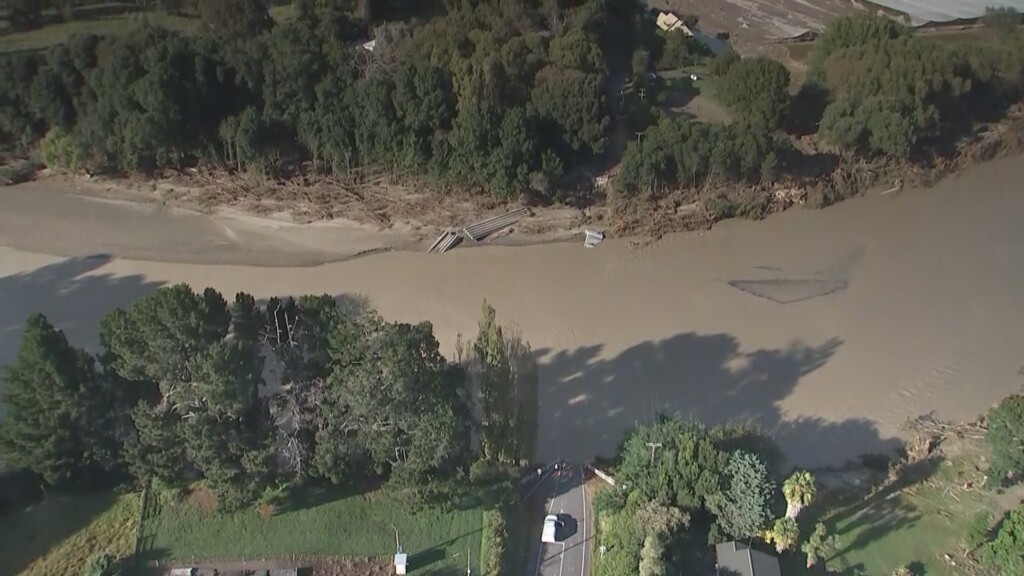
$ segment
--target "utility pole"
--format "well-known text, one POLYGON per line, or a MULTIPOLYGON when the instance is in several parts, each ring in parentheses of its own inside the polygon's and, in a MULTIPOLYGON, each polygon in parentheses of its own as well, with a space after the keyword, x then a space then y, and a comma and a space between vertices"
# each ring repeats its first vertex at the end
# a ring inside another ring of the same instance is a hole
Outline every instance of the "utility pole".
POLYGON ((653 465, 656 449, 662 447, 662 443, 656 443, 648 442, 646 445, 651 448, 652 452, 651 461, 651 465, 653 465))
POLYGON ((471 576, 471 548, 467 548, 467 576, 471 576))
POLYGON ((396 554, 401 554, 402 550, 400 544, 399 538, 399 534, 398 530, 396 526, 392 525, 393 530, 394 528, 396 539, 396 554))

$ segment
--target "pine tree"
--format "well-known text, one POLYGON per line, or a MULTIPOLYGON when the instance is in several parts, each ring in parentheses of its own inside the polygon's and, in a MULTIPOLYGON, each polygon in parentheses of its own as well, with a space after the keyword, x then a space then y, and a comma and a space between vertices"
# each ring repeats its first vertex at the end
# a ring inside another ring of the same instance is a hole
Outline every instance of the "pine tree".
POLYGON ((96 378, 94 361, 86 352, 72 347, 61 331, 56 330, 42 314, 35 314, 27 320, 20 347, 14 360, 3 372, 2 395, 6 413, 0 432, 0 459, 14 467, 28 469, 38 474, 49 484, 60 486, 71 482, 89 464, 90 440, 82 435, 84 419, 90 416, 81 408, 82 395, 91 389, 96 378))
POLYGON ((185 480, 190 469, 186 460, 183 443, 178 427, 179 417, 168 405, 162 403, 152 407, 142 401, 132 410, 132 420, 135 432, 133 441, 126 443, 125 450, 125 458, 133 475, 143 482, 157 480, 168 485, 179 484, 185 480))
POLYGON ((124 310, 117 311, 105 318, 101 326, 102 340, 108 348, 109 365, 126 386, 136 386, 146 391, 133 413, 135 435, 126 447, 126 459, 134 473, 142 480, 157 479, 173 485, 192 480, 199 472, 217 495, 219 504, 231 510, 254 500, 267 487, 275 469, 273 459, 276 430, 265 399, 259 397, 264 360, 261 350, 266 322, 253 297, 240 292, 230 309, 221 294, 210 288, 198 295, 184 284, 156 291, 124 310))
POLYGON ((776 488, 768 476, 767 468, 757 455, 737 450, 731 456, 725 470, 728 477, 728 488, 722 493, 718 516, 724 530, 734 538, 743 539, 752 537, 761 531, 770 519, 770 508, 772 493, 776 488))

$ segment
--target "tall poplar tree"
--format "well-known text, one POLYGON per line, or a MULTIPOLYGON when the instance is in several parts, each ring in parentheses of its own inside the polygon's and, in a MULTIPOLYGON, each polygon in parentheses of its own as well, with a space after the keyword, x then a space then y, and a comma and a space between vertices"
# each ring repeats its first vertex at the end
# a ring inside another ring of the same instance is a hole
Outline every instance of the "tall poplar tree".
POLYGON ((494 308, 484 301, 477 339, 472 344, 471 368, 476 384, 481 413, 481 450, 484 458, 502 462, 515 462, 532 457, 536 432, 537 390, 537 369, 529 346, 513 330, 510 334, 498 324, 494 308))

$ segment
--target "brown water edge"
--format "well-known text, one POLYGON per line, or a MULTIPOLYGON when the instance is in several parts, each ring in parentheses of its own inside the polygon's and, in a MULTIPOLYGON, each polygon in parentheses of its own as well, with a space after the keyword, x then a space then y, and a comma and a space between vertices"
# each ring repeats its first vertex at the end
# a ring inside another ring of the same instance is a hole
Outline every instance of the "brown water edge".
MULTIPOLYGON (((824 211, 791 210, 760 222, 728 221, 707 232, 670 235, 645 247, 614 238, 591 250, 572 244, 456 250, 441 256, 396 251, 351 261, 301 268, 161 263, 126 259, 47 256, 0 248, 0 365, 12 358, 25 317, 34 310, 46 313, 77 344, 95 350, 98 319, 115 307, 126 305, 159 286, 185 281, 198 289, 210 285, 229 295, 244 289, 259 298, 299 293, 362 294, 389 320, 431 321, 444 350, 451 354, 458 334, 474 335, 483 298, 493 303, 502 322, 515 322, 536 351, 540 365, 540 459, 582 460, 613 451, 624 429, 661 411, 682 413, 710 423, 744 418, 772 431, 794 463, 810 466, 840 463, 866 452, 883 452, 898 446, 906 419, 935 410, 937 417, 968 421, 1022 385, 1019 327, 1024 324, 1024 193, 1024 157, 1012 157, 971 168, 932 187, 856 198, 824 211)), ((38 228, 25 230, 25 246, 51 233, 43 210, 36 214, 38 228)), ((108 229, 127 225, 117 219, 103 222, 108 229)), ((84 235, 77 240, 85 251, 92 240, 84 235)))

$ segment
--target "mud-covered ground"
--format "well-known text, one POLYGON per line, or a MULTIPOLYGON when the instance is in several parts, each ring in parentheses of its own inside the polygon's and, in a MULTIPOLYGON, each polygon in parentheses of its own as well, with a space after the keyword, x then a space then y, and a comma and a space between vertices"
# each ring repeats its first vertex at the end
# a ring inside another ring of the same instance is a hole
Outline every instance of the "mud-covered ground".
POLYGON ((821 31, 830 20, 836 17, 857 12, 857 7, 845 0, 717 0, 710 2, 703 0, 652 0, 647 3, 653 8, 670 10, 680 14, 693 14, 699 17, 698 27, 705 33, 712 35, 722 32, 729 33, 730 43, 741 54, 761 54, 770 52, 779 40, 793 37, 809 30, 821 31))

